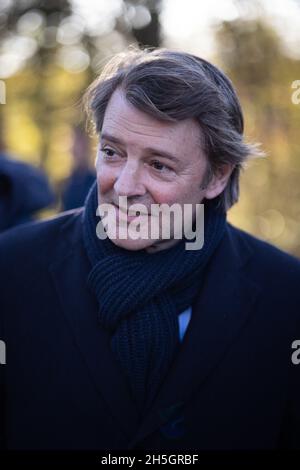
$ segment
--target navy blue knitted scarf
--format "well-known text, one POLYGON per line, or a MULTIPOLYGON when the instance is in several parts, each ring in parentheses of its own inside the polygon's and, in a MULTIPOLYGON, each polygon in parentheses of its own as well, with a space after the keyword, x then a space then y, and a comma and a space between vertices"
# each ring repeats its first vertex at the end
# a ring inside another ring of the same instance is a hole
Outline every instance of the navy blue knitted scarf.
POLYGON ((186 239, 179 240, 175 246, 156 253, 148 253, 144 250, 131 251, 118 247, 108 238, 101 240, 96 236, 96 226, 100 220, 96 213, 98 203, 97 196, 97 184, 95 183, 88 194, 83 215, 83 233, 84 245, 91 264, 91 270, 87 280, 89 288, 95 295, 99 304, 99 319, 103 327, 111 333, 111 347, 120 365, 141 414, 148 409, 156 395, 180 345, 179 334, 178 315, 192 304, 199 288, 204 267, 223 236, 227 215, 220 209, 216 209, 212 201, 205 205, 205 220, 204 247, 199 250, 185 250, 186 239))

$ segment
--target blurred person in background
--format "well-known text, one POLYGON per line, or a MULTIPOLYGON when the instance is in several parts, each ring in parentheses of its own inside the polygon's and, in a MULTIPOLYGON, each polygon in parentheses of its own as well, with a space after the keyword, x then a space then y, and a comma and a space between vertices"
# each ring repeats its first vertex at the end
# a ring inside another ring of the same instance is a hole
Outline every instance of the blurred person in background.
POLYGON ((85 198, 96 177, 95 170, 90 167, 90 148, 88 136, 81 127, 73 127, 73 140, 72 147, 73 167, 72 172, 64 185, 62 196, 62 210, 68 210, 83 206, 85 198))
POLYGON ((54 202, 54 194, 50 186, 46 175, 39 169, 33 166, 10 157, 5 150, 3 139, 0 137, 0 232, 17 225, 34 220, 37 212, 46 208, 54 202))
POLYGON ((0 301, 0 335, 7 347, 7 360, 1 380, 0 396, 0 433, 3 447, 10 449, 132 449, 182 451, 300 448, 300 369, 295 348, 300 337, 300 262, 292 256, 228 223, 227 212, 239 199, 239 177, 245 163, 258 149, 245 141, 243 116, 238 97, 228 77, 210 62, 186 53, 158 49, 154 51, 130 51, 113 58, 89 90, 87 101, 99 139, 96 162, 97 180, 89 192, 84 207, 36 224, 28 224, 22 232, 14 231, 0 237, 0 270, 5 273, 0 301), (201 249, 186 250, 186 238, 176 239, 173 230, 169 237, 131 237, 129 227, 134 220, 128 211, 136 202, 149 210, 141 216, 141 223, 149 224, 152 205, 204 206, 204 244, 201 249), (102 223, 98 210, 102 203, 116 211, 116 226, 128 228, 127 237, 100 236, 102 223), (128 209, 121 204, 121 196, 128 199, 128 209))

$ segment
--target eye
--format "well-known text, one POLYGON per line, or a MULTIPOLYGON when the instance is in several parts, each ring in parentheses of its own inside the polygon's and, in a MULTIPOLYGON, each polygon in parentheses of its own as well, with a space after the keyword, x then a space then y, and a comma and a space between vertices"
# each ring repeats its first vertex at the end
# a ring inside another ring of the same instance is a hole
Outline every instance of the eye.
POLYGON ((100 148, 100 151, 104 153, 106 157, 111 158, 113 158, 116 154, 116 153, 112 148, 106 147, 102 147, 104 148, 100 148))
POLYGON ((160 172, 167 171, 171 171, 172 169, 164 164, 157 160, 153 161, 152 160, 151 164, 154 169, 160 172))

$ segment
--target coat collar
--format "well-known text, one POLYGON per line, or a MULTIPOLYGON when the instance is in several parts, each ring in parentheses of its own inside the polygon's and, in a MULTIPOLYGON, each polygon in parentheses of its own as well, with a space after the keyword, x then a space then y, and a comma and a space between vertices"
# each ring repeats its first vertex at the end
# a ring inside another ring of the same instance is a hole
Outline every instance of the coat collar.
POLYGON ((205 279, 199 281, 199 295, 193 305, 191 319, 179 350, 156 398, 143 421, 139 423, 136 407, 118 364, 115 360, 109 345, 109 334, 99 325, 97 312, 98 306, 96 300, 88 290, 86 280, 90 267, 82 245, 81 232, 81 212, 70 217, 60 230, 65 244, 65 255, 54 261, 49 268, 51 272, 64 314, 68 320, 78 347, 84 357, 91 376, 99 392, 130 443, 129 449, 169 421, 171 412, 185 406, 193 393, 209 376, 236 338, 252 311, 260 290, 257 284, 248 278, 244 268, 252 254, 252 250, 244 238, 231 225, 227 224, 224 237, 217 248, 207 268, 205 279))

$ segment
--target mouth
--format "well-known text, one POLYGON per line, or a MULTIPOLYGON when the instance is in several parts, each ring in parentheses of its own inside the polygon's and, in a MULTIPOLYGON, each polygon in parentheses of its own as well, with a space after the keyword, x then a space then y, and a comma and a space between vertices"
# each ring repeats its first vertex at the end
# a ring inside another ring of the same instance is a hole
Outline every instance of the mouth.
POLYGON ((117 221, 122 220, 126 220, 129 222, 136 219, 142 215, 146 215, 137 210, 135 214, 136 215, 129 215, 128 211, 124 210, 124 208, 121 208, 117 205, 113 203, 113 206, 117 209, 116 218, 117 216, 117 221))

